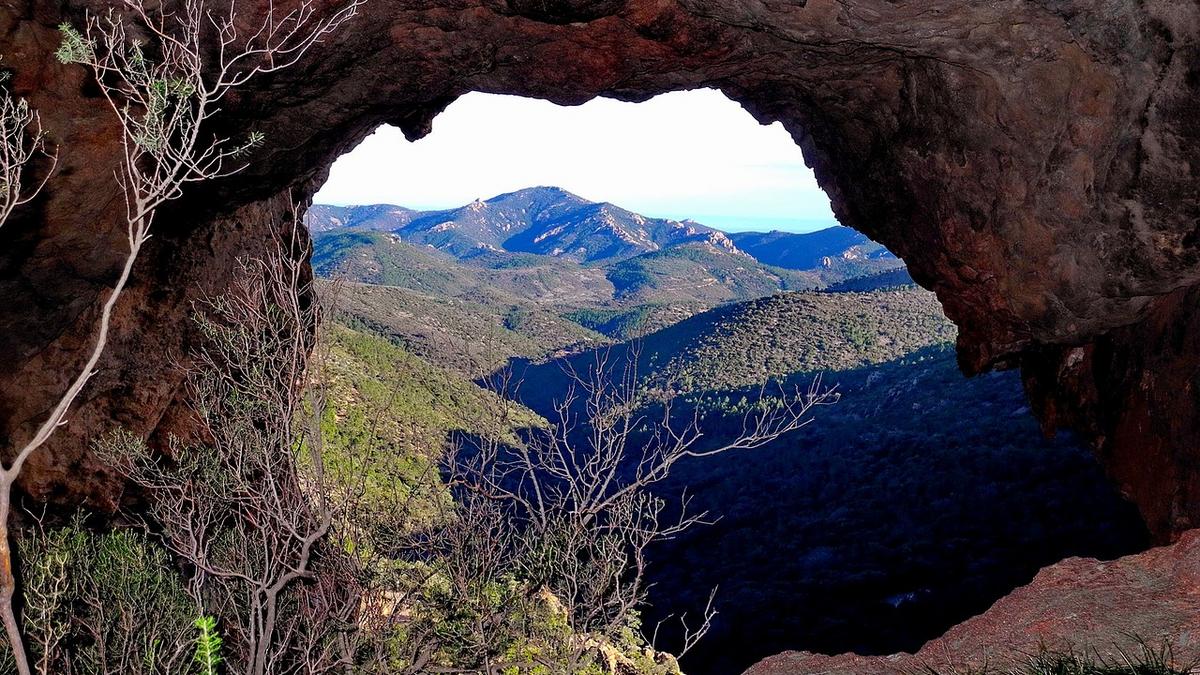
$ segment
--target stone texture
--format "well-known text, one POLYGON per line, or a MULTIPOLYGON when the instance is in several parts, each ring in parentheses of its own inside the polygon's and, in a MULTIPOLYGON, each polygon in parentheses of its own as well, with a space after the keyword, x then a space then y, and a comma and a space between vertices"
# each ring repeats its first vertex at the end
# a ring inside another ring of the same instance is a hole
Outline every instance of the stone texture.
POLYGON ((1056 346, 1029 351, 1023 358, 1026 389, 1046 428, 1070 425, 1092 439, 1101 460, 1124 494, 1141 506, 1141 512, 1153 533, 1176 533, 1200 526, 1200 451, 1200 376, 1200 288, 1185 288, 1158 299, 1144 321, 1110 331, 1084 347, 1056 346))
POLYGON ((1138 653, 1135 636, 1155 648, 1169 644, 1180 666, 1200 662, 1200 530, 1185 534, 1176 544, 1108 562, 1073 557, 1042 570, 1029 585, 1021 587, 992 606, 988 611, 949 630, 945 635, 925 644, 917 653, 874 657, 854 655, 826 656, 802 652, 790 652, 764 660, 747 670, 745 675, 877 675, 924 672, 927 665, 951 674, 987 664, 997 668, 1021 662, 1022 654, 1036 654, 1040 648, 1085 650, 1112 659, 1121 651, 1138 653))
MULTIPOLYGON (((1118 484, 1126 486, 1162 540, 1200 521, 1200 458, 1195 435, 1200 407, 1196 395, 1167 395, 1171 387, 1192 385, 1179 361, 1194 353, 1195 329, 1171 343, 1191 316, 1186 289, 1200 283, 1200 116, 1200 6, 1176 0, 1008 0, 968 3, 955 0, 369 0, 361 17, 294 67, 229 100, 220 132, 267 131, 249 172, 196 190, 161 214, 154 244, 139 264, 133 290, 121 305, 117 340, 68 427, 29 470, 22 486, 36 495, 105 505, 115 491, 89 456, 86 441, 115 421, 151 435, 176 412, 177 362, 186 352, 190 301, 227 283, 234 257, 262 240, 284 199, 307 200, 333 161, 381 123, 399 124, 412 138, 427 132, 436 114, 465 91, 499 92, 577 104, 599 95, 634 100, 692 87, 718 87, 763 122, 781 121, 801 146, 842 221, 867 233, 905 258, 918 282, 934 290, 960 328, 960 359, 967 372, 1026 362, 1032 389, 1048 424, 1068 424, 1091 433, 1118 484), (1073 360, 1082 347, 1089 375, 1062 371, 1073 360)), ((113 178, 116 132, 84 69, 53 61, 57 24, 109 6, 109 0, 6 0, 0 7, 0 49, 14 89, 38 107, 63 160, 47 194, 0 231, 0 436, 7 448, 27 437, 76 364, 121 253, 120 200, 113 178)), ((245 15, 263 10, 266 0, 242 0, 245 15)))

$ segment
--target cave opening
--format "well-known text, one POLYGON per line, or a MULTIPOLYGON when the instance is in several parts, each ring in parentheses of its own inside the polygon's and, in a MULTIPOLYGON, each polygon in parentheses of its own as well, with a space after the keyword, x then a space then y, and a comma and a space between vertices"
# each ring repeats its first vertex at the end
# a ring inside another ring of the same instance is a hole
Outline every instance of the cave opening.
MULTIPOLYGON (((1145 533, 1069 438, 1037 443, 1027 405, 1050 427, 1073 428, 1096 450, 1112 482, 1136 503, 1157 544, 1179 541, 1200 518, 1194 439, 1197 433, 1196 366, 1195 176, 1196 148, 1193 15, 1159 0, 1082 12, 1045 3, 930 8, 922 3, 670 3, 566 3, 552 11, 534 2, 371 4, 354 30, 320 44, 300 66, 228 101, 224 129, 268 131, 244 175, 192 193, 170 210, 135 273, 137 284, 117 314, 119 335, 71 420, 22 481, 32 496, 113 508, 121 488, 89 442, 115 419, 146 438, 173 433, 186 406, 175 371, 195 338, 183 330, 196 301, 230 283, 236 258, 267 240, 282 204, 307 199, 336 152, 382 123, 394 123, 415 138, 464 91, 490 91, 578 104, 596 95, 632 100, 687 87, 718 85, 760 120, 780 120, 816 166, 842 219, 899 252, 921 285, 935 290, 959 328, 958 357, 972 374, 1000 365, 1021 367, 1030 398, 999 396, 992 387, 1020 387, 1011 374, 989 375, 962 386, 947 348, 888 363, 897 379, 872 364, 841 375, 845 399, 786 448, 736 456, 712 470, 682 464, 678 476, 721 505, 723 521, 657 555, 668 562, 656 591, 675 603, 651 611, 688 610, 687 590, 708 588, 705 565, 732 559, 754 573, 726 581, 718 624, 688 663, 716 672, 784 648, 879 651, 914 645, 1029 577, 1036 566, 1073 552, 1103 556, 1144 547, 1145 533), (1019 435, 1017 449, 995 449, 1019 435)), ((57 374, 74 367, 119 255, 121 202, 111 176, 119 143, 84 69, 55 61, 56 26, 104 8, 92 0, 71 0, 4 17, 5 84, 39 110, 64 151, 56 183, 4 233, 2 285, 6 299, 0 353, 22 355, 2 367, 3 433, 18 437, 58 394, 57 374)), ((536 312, 511 302, 502 313, 477 313, 518 337, 531 326, 584 337, 644 324, 646 316, 592 311, 536 312)), ((513 265, 488 276, 541 296, 564 277, 603 283, 594 268, 513 265)), ((1025 624, 989 644, 1009 651, 1063 636, 1102 645, 1116 620, 1101 619, 1099 629, 1025 624)), ((458 284, 434 250, 431 257, 391 258, 409 284, 458 284)), ((856 311, 834 311, 841 332, 812 338, 866 349, 874 333, 855 324, 856 311)), ((1152 626, 1182 626, 1196 608, 1171 605, 1152 626)), ((362 249, 352 249, 369 273, 388 266, 362 249)), ((494 352, 471 355, 469 369, 513 348, 501 342, 494 352)), ((990 645, 978 636, 955 646, 977 656, 990 645)), ((1161 589, 1168 567, 1159 555, 1149 578, 1161 589)), ((386 232, 358 232, 362 244, 385 243, 386 232)), ((362 323, 399 343, 396 326, 362 323)), ((1067 592, 1096 590, 1069 578, 1067 592)), ((1131 581, 1130 593, 1162 598, 1131 581)), ((990 632, 995 614, 975 624, 990 632)), ((776 350, 746 349, 750 359, 776 350)))
MULTIPOLYGON (((707 395, 727 401, 755 378, 773 377, 794 385, 820 374, 839 389, 841 401, 815 413, 813 424, 757 450, 684 461, 654 492, 666 500, 686 492, 714 522, 654 546, 645 627, 682 615, 702 616, 711 590, 718 588, 712 630, 681 662, 686 673, 733 674, 785 649, 872 654, 910 651, 984 609, 1045 567, 1071 555, 1111 558, 1145 549, 1150 540, 1135 509, 1119 497, 1090 453, 1069 433, 1049 440, 1038 430, 1016 372, 1000 372, 964 379, 954 359, 954 328, 931 293, 916 286, 889 250, 838 224, 795 143, 778 124, 763 128, 717 91, 700 89, 631 104, 599 99, 574 109, 526 98, 469 94, 435 119, 431 135, 412 144, 386 125, 335 162, 307 217, 314 241, 313 266, 319 276, 351 282, 340 292, 356 327, 387 339, 436 366, 482 383, 486 374, 509 368, 526 384, 514 400, 549 418, 563 389, 561 365, 615 345, 637 344, 661 363, 689 360, 707 395), (680 226, 697 230, 676 240, 661 231, 680 226), (714 134, 728 143, 697 143, 714 134), (726 124, 747 124, 722 136, 726 124)), ((670 627, 657 632, 666 651, 678 650, 685 639, 670 627)))

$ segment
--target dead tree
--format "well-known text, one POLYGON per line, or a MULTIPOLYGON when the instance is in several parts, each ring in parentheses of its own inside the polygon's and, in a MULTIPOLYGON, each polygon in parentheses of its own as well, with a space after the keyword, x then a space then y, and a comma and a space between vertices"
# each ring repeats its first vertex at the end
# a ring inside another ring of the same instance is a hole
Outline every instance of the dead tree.
MULTIPOLYGON (((645 602, 646 551, 654 542, 670 538, 705 520, 706 513, 689 513, 686 495, 675 509, 651 490, 682 460, 758 448, 809 423, 814 407, 836 401, 836 393, 815 379, 808 389, 769 395, 765 384, 747 412, 724 420, 723 426, 735 429, 730 438, 707 442, 700 400, 684 403, 680 388, 670 379, 646 380, 638 372, 638 349, 632 349, 625 358, 612 363, 610 351, 601 351, 586 373, 568 369, 571 385, 556 405, 548 427, 528 430, 515 441, 481 435, 458 447, 448 461, 451 485, 470 500, 479 499, 496 504, 507 536, 516 543, 505 560, 523 586, 523 603, 544 592, 557 603, 569 630, 561 634, 555 648, 529 652, 528 661, 557 673, 578 672, 594 658, 595 638, 615 640, 632 625, 636 609, 645 602)), ((711 605, 697 625, 684 625, 687 649, 706 631, 712 616, 711 605)), ((491 413, 493 426, 510 424, 513 407, 504 403, 491 413)), ((488 532, 476 532, 477 538, 496 536, 488 532)), ((511 383, 506 377, 498 386, 507 389, 511 383)), ((513 663, 488 668, 522 666, 513 663)))
MULTIPOLYGON (((37 112, 25 101, 12 96, 6 88, 0 86, 0 228, 4 225, 16 208, 33 200, 41 191, 52 172, 53 165, 42 182, 26 186, 25 175, 34 161, 40 157, 50 158, 52 166, 58 158, 47 151, 44 132, 37 112)), ((11 487, 20 473, 23 463, 37 446, 16 452, 8 467, 0 465, 0 615, 20 673, 24 675, 29 672, 28 660, 23 647, 19 627, 12 608, 15 591, 15 580, 12 567, 11 542, 8 531, 11 503, 11 487)))

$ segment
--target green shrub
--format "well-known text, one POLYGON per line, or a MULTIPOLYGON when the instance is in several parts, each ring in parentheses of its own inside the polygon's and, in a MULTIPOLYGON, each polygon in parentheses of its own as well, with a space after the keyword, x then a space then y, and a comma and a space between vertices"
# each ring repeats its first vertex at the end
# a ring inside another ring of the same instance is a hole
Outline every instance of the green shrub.
POLYGON ((221 656, 221 650, 223 642, 216 628, 216 619, 211 616, 203 616, 195 620, 194 625, 198 632, 195 643, 195 650, 193 656, 193 660, 199 667, 202 675, 217 675, 218 667, 223 660, 221 656))
MULTIPOLYGON (((26 529, 17 540, 26 575, 24 625, 33 659, 42 673, 127 673, 131 675, 193 672, 188 646, 193 634, 194 610, 166 552, 138 531, 120 530, 98 533, 87 530, 78 520, 56 530, 26 529)), ((10 672, 10 661, 0 671, 10 672)))

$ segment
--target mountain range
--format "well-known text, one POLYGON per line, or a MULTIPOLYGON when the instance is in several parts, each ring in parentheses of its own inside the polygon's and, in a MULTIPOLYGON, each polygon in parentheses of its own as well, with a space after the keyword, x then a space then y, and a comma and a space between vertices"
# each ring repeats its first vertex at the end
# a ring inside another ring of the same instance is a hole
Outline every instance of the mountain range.
POLYGON ((394 232, 409 242, 427 245, 460 258, 469 258, 490 252, 528 253, 562 258, 581 263, 610 263, 685 242, 705 242, 730 250, 736 249, 730 238, 721 232, 694 222, 649 218, 608 203, 591 202, 558 187, 534 187, 500 195, 486 200, 477 200, 458 208, 425 212, 389 205, 341 207, 317 205, 309 211, 309 227, 315 232, 326 232, 348 227, 394 232))
POLYGON ((591 202, 558 187, 533 187, 445 210, 420 211, 394 205, 342 206, 314 205, 305 218, 315 242, 313 264, 320 275, 439 294, 455 289, 454 295, 487 290, 530 300, 593 306, 599 304, 637 305, 649 302, 694 302, 708 306, 767 295, 784 290, 816 289, 849 279, 903 267, 901 261, 876 242, 849 228, 835 227, 808 234, 777 232, 728 234, 696 222, 646 217, 607 202, 591 202))
MULTIPOLYGON (((1067 435, 1045 439, 1030 414, 1016 373, 994 373, 966 381, 958 371, 952 344, 956 334, 933 293, 917 288, 899 260, 862 235, 841 226, 812 233, 726 233, 692 222, 649 218, 612 205, 591 202, 556 188, 530 188, 450 210, 420 211, 397 206, 312 207, 313 265, 319 276, 318 292, 333 297, 332 359, 342 434, 347 440, 377 419, 395 440, 395 468, 407 487, 438 473, 428 463, 445 444, 478 433, 479 410, 499 400, 486 386, 500 379, 522 425, 553 417, 573 386, 569 372, 586 374, 601 363, 679 390, 679 419, 696 419, 700 452, 743 427, 742 416, 769 379, 768 391, 802 391, 817 374, 842 397, 812 414, 812 423, 759 449, 684 461, 652 492, 672 509, 683 500, 715 523, 683 533, 648 553, 649 603, 642 609, 647 625, 664 625, 664 647, 679 648, 670 617, 703 615, 715 587, 718 612, 704 641, 682 659, 684 672, 703 675, 738 673, 763 656, 789 649, 874 652, 910 651, 964 617, 977 613, 1050 561, 1070 555, 1113 556, 1143 545, 1145 534, 1133 510, 1114 493, 1090 454, 1067 435)), ((577 400, 568 412, 582 421, 574 433, 587 434, 586 405, 577 400)))

